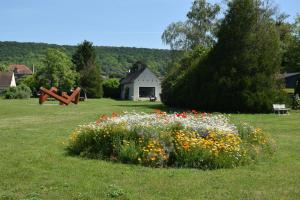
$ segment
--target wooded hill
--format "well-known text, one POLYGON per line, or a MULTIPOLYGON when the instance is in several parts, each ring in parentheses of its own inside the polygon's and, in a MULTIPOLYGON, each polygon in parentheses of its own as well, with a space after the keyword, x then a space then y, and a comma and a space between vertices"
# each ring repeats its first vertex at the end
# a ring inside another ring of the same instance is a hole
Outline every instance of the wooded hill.
MULTIPOLYGON (((137 61, 140 60, 144 62, 156 73, 161 76, 165 76, 167 65, 171 58, 171 53, 169 50, 155 49, 138 48, 122 47, 115 47, 95 46, 97 57, 98 62, 101 67, 103 75, 114 77, 122 77, 128 70, 130 66, 137 61)), ((33 64, 37 70, 42 64, 42 60, 48 48, 54 48, 63 49, 66 53, 71 59, 71 55, 75 52, 76 46, 66 45, 59 45, 43 43, 36 43, 6 42, 0 42, 0 64, 8 65, 11 64, 24 64, 32 68, 33 64)))

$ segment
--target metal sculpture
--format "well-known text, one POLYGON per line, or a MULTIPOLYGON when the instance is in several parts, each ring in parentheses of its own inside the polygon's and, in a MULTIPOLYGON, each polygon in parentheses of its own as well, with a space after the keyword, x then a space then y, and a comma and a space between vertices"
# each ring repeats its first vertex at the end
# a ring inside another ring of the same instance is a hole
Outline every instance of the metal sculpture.
POLYGON ((80 95, 80 90, 82 90, 78 87, 74 90, 70 96, 65 92, 62 92, 62 95, 58 95, 57 93, 58 89, 55 87, 51 87, 50 90, 49 90, 45 88, 41 87, 40 89, 39 104, 43 104, 47 99, 49 96, 54 98, 55 99, 60 102, 60 105, 69 105, 71 102, 75 104, 78 104, 80 95))

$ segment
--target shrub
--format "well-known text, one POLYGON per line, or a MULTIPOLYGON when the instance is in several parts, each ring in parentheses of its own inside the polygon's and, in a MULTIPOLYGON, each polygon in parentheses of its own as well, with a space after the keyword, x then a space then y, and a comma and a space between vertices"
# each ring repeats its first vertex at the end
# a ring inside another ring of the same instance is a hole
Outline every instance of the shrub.
POLYGON ((129 113, 119 116, 115 114, 111 117, 101 116, 96 122, 81 126, 74 131, 71 135, 67 149, 69 153, 86 157, 103 159, 154 167, 174 166, 177 167, 188 167, 204 169, 230 168, 256 161, 261 157, 273 155, 274 149, 274 144, 271 139, 266 136, 263 131, 244 124, 236 126, 230 123, 228 118, 223 115, 210 115, 205 113, 199 114, 195 111, 191 113, 182 113, 168 114, 159 111, 155 114, 147 114, 129 113))
POLYGON ((25 85, 21 84, 23 85, 20 85, 16 87, 11 87, 7 89, 4 93, 4 98, 7 99, 23 99, 30 98, 30 97, 32 93, 30 89, 30 88, 25 85))
POLYGON ((107 97, 116 99, 120 98, 120 84, 119 79, 113 78, 109 79, 108 79, 103 82, 103 87, 104 97, 107 97))
POLYGON ((293 109, 299 109, 300 107, 300 98, 298 92, 295 96, 294 94, 293 101, 293 109))

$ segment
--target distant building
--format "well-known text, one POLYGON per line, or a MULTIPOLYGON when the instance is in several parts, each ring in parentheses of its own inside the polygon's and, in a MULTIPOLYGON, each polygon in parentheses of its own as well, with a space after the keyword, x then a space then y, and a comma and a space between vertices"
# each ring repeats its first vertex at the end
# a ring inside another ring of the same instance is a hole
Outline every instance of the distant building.
POLYGON ((12 72, 0 72, 0 92, 2 92, 6 89, 10 87, 16 87, 16 83, 14 73, 12 72))
POLYGON ((15 78, 18 79, 28 75, 32 75, 33 74, 32 70, 27 67, 26 65, 16 64, 10 64, 8 70, 9 72, 13 72, 15 74, 15 78))
POLYGON ((156 97, 157 100, 160 101, 161 86, 161 82, 157 76, 146 67, 139 67, 138 69, 133 72, 128 73, 126 77, 122 79, 121 80, 120 85, 121 83, 121 99, 136 100, 149 100, 150 97, 156 97))
POLYGON ((284 77, 285 83, 285 87, 288 88, 295 88, 297 81, 300 81, 300 72, 297 72, 293 73, 286 73, 282 74, 283 79, 284 77))

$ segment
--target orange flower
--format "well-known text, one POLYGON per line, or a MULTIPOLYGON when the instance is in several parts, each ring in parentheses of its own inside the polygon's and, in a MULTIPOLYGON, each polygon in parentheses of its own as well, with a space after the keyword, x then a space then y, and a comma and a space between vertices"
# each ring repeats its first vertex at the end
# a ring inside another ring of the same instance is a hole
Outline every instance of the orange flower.
POLYGON ((96 124, 98 124, 102 122, 107 120, 108 118, 108 116, 106 115, 101 115, 96 122, 96 124))
POLYGON ((115 111, 114 113, 113 111, 112 116, 114 118, 118 117, 118 115, 115 111))

